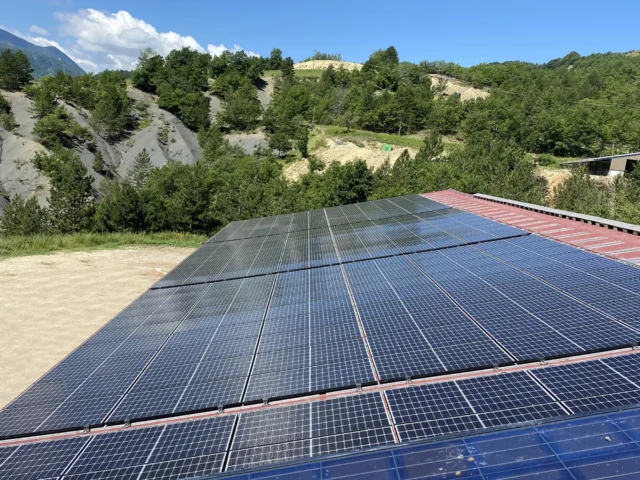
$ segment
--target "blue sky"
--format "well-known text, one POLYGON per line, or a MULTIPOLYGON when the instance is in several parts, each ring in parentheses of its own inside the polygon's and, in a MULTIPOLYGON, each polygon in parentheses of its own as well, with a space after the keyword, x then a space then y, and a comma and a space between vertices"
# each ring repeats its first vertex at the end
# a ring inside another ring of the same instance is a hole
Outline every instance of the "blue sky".
POLYGON ((186 46, 217 52, 224 46, 231 49, 236 45, 261 55, 268 55, 272 47, 277 46, 297 61, 313 54, 314 50, 342 53, 344 60, 364 61, 372 51, 392 45, 396 47, 402 60, 414 61, 443 59, 466 65, 495 61, 518 60, 545 62, 574 50, 582 54, 640 49, 637 21, 640 16, 640 2, 623 0, 539 1, 440 1, 325 0, 318 2, 285 0, 267 1, 123 0, 21 0, 2 10, 0 26, 43 44, 58 44, 87 69, 97 70, 120 65, 127 69, 134 65, 138 49, 146 44, 163 53, 171 48, 186 46))

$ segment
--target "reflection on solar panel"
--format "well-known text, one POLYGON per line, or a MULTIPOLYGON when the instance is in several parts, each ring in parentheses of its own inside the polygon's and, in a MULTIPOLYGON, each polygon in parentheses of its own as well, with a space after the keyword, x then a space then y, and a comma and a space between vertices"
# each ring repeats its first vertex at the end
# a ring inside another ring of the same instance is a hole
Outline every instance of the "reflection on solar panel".
POLYGON ((37 435, 26 444, 0 443, 0 478, 185 478, 441 436, 548 421, 573 414, 640 404, 640 355, 627 355, 547 366, 539 361, 631 347, 640 340, 640 269, 590 254, 415 196, 231 223, 0 413, 0 439, 37 435), (71 438, 57 439, 51 432, 71 431, 71 438))
POLYGON ((253 473, 224 477, 230 480, 269 480, 282 479, 315 480, 322 478, 353 480, 368 480, 372 478, 383 480, 438 478, 465 478, 478 479, 497 478, 574 479, 635 478, 640 475, 640 452, 638 430, 640 423, 640 409, 628 412, 597 416, 587 419, 567 420, 551 425, 532 427, 408 447, 389 448, 373 453, 358 453, 336 459, 324 459, 298 465, 268 469, 253 473))

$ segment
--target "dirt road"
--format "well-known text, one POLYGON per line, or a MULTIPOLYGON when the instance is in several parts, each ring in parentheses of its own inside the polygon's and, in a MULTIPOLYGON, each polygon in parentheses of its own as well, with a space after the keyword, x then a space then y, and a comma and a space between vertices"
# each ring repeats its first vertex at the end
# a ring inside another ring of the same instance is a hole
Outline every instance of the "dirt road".
POLYGON ((191 249, 165 247, 137 247, 128 249, 64 253, 16 258, 0 261, 0 409, 78 346, 87 338, 163 276, 190 253, 191 249))

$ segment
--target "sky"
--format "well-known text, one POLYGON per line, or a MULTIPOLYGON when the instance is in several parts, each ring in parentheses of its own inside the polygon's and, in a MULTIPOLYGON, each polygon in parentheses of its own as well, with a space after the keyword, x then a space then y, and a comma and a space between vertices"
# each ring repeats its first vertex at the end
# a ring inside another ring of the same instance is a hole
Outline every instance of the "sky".
POLYGON ((268 56, 273 47, 281 48, 285 55, 300 61, 318 51, 342 54, 343 60, 364 62, 373 51, 394 45, 403 61, 444 60, 467 66, 487 62, 515 60, 543 63, 576 50, 582 55, 612 51, 623 52, 640 48, 637 21, 640 16, 640 1, 633 0, 539 0, 535 1, 513 0, 458 1, 408 0, 393 2, 386 0, 324 0, 320 2, 285 0, 260 1, 178 0, 0 0, 0 4, 10 4, 10 8, 0 8, 0 27, 37 44, 58 46, 87 71, 134 67, 140 50, 148 46, 164 55, 175 48, 189 47, 215 55, 225 50, 243 49, 251 54, 268 56))

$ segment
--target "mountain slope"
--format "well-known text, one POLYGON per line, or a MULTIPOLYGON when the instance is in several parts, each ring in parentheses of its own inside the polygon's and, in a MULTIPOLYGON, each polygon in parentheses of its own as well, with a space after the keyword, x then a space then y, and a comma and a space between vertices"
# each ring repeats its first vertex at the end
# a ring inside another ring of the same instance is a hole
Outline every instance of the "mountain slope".
MULTIPOLYGON (((76 122, 90 132, 95 144, 95 149, 89 150, 86 145, 79 146, 76 150, 81 160, 94 180, 93 187, 97 189, 104 178, 103 174, 93 170, 93 162, 96 150, 100 151, 107 166, 123 179, 134 165, 135 158, 145 147, 149 154, 153 165, 159 167, 164 165, 171 159, 187 164, 194 164, 201 155, 201 151, 196 134, 184 126, 182 122, 172 114, 159 108, 155 97, 135 89, 129 89, 127 93, 134 103, 134 116, 140 127, 128 132, 124 138, 115 143, 109 143, 97 133, 90 122, 91 114, 83 109, 63 102, 59 102, 76 122)), ((49 180, 36 170, 31 161, 37 151, 46 151, 32 131, 36 122, 32 112, 33 103, 24 93, 0 91, 0 95, 8 101, 18 124, 13 132, 8 132, 0 127, 0 216, 10 197, 17 195, 23 198, 35 196, 40 204, 46 205, 49 192, 49 180)))
POLYGON ((26 54, 34 71, 33 76, 37 79, 48 74, 54 74, 58 69, 76 76, 85 73, 74 61, 56 47, 50 46, 44 47, 35 45, 0 28, 0 51, 7 49, 20 50, 26 54))

